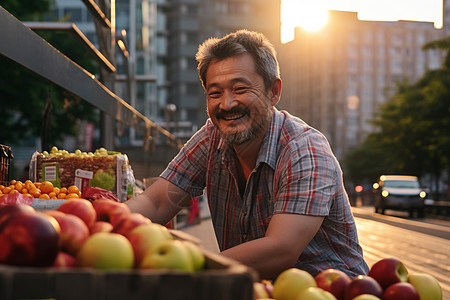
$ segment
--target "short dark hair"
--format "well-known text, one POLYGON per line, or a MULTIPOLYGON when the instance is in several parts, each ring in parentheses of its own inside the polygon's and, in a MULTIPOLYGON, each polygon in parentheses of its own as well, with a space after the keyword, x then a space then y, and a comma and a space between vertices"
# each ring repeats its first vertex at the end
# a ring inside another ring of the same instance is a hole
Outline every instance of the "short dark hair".
POLYGON ((196 59, 198 62, 198 74, 204 88, 206 89, 206 74, 210 63, 214 60, 221 60, 238 55, 246 53, 251 55, 254 59, 257 73, 263 77, 265 88, 268 89, 276 79, 280 77, 279 65, 276 56, 276 51, 271 43, 263 34, 256 32, 243 29, 219 38, 210 38, 201 44, 196 55, 196 59))

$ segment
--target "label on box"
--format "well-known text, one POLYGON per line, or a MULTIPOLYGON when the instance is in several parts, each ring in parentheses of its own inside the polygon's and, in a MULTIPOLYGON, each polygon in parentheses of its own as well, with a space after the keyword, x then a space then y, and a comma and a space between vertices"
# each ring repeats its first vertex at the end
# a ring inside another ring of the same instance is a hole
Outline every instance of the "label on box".
POLYGON ((90 179, 94 178, 93 177, 93 172, 79 169, 76 169, 75 174, 74 184, 78 187, 81 192, 82 192, 84 188, 89 187, 90 179))
POLYGON ((55 162, 51 163, 44 163, 42 166, 43 181, 48 181, 52 182, 53 186, 60 187, 59 176, 59 164, 55 162))

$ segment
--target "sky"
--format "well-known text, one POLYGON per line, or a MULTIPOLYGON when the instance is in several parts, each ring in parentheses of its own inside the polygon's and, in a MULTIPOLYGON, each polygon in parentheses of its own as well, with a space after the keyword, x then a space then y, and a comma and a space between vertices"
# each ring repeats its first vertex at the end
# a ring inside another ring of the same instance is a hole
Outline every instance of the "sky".
POLYGON ((308 30, 318 29, 326 23, 327 10, 332 10, 353 11, 358 12, 358 18, 362 20, 373 20, 388 21, 409 20, 434 22, 435 28, 442 28, 442 0, 281 0, 282 42, 287 42, 293 39, 295 27, 301 26, 308 30))

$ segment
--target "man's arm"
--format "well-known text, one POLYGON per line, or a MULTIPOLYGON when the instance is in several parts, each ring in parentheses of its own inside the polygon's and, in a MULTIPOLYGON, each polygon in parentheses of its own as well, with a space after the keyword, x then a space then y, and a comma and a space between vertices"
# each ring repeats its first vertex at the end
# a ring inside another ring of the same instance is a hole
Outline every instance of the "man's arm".
POLYGON ((272 218, 268 227, 265 237, 250 241, 236 246, 226 250, 220 254, 229 257, 249 266, 258 271, 261 277, 269 279, 275 277, 284 270, 294 266, 299 256, 318 231, 323 221, 323 217, 310 216, 295 214, 275 214, 272 218))
POLYGON ((170 182, 162 178, 158 178, 152 185, 145 189, 143 193, 125 202, 132 212, 138 212, 149 218, 152 222, 159 223, 163 225, 167 224, 182 208, 188 205, 192 197, 186 192, 170 182))

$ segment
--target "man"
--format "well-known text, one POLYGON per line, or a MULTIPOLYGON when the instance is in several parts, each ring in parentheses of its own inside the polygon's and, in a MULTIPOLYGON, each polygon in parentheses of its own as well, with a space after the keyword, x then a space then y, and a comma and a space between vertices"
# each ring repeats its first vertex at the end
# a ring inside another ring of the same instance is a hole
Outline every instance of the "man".
POLYGON ((310 272, 313 276, 322 270, 329 268, 339 269, 352 276, 367 273, 368 269, 363 257, 347 195, 344 189, 341 169, 324 136, 301 120, 275 108, 281 96, 281 82, 275 49, 262 34, 241 30, 219 39, 213 37, 200 45, 197 56, 199 75, 206 93, 209 120, 184 146, 155 183, 138 196, 126 202, 132 211, 141 212, 155 222, 164 224, 173 218, 182 207, 187 205, 192 197, 201 195, 206 188, 211 215, 221 254, 241 262, 257 270, 262 278, 273 278, 286 269, 294 266, 310 272))

